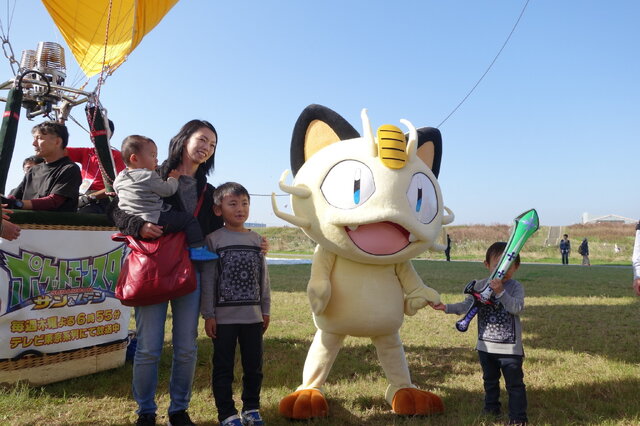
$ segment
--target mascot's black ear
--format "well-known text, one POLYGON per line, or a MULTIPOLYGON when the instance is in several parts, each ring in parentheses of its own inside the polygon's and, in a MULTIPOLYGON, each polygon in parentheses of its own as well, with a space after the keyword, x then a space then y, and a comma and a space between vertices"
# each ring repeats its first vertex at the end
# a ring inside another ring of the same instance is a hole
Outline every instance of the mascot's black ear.
POLYGON ((333 143, 343 140, 358 138, 360 137, 359 133, 342 117, 332 110, 321 105, 313 104, 307 107, 303 110, 296 123, 293 131, 290 152, 290 159, 292 172, 294 177, 302 165, 314 154, 321 149, 333 143))
MULTIPOLYGON (((418 137, 418 144, 417 155, 432 171, 436 178, 438 177, 440 168, 442 152, 442 139, 440 131, 436 128, 430 127, 424 127, 417 129, 418 137)), ((408 140, 409 135, 405 133, 405 138, 408 140)))

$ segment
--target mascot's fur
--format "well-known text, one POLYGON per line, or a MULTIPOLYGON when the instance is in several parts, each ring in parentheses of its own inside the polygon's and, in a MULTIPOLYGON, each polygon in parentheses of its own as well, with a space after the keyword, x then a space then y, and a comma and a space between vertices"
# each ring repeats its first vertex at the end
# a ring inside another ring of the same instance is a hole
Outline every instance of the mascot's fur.
POLYGON ((285 184, 286 172, 281 177, 280 188, 291 195, 293 215, 280 212, 272 196, 273 207, 277 216, 299 227, 318 244, 314 256, 307 291, 317 331, 305 362, 302 385, 280 402, 280 413, 287 418, 304 419, 328 415, 328 405, 321 391, 345 336, 370 337, 376 348, 379 360, 389 382, 385 397, 396 413, 408 415, 440 413, 445 409, 441 400, 436 394, 416 389, 412 383, 399 332, 404 314, 413 315, 429 302, 440 303, 439 294, 425 285, 412 266, 411 259, 427 249, 444 250, 435 243, 443 225, 453 221, 453 213, 442 204, 442 196, 437 180, 441 155, 441 139, 439 131, 433 128, 416 129, 407 121, 401 120, 409 129, 408 136, 393 125, 382 125, 374 138, 366 112, 362 111, 363 137, 340 115, 321 105, 311 105, 303 111, 294 128, 291 149, 291 164, 295 178, 292 186, 285 184))

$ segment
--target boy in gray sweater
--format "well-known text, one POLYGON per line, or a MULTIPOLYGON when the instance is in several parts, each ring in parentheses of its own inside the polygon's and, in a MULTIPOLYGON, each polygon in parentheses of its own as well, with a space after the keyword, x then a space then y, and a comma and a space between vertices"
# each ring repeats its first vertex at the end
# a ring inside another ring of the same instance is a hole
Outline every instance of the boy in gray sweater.
POLYGON ((210 250, 216 252, 220 258, 215 262, 205 262, 201 280, 201 313, 205 320, 205 332, 212 339, 214 348, 213 355, 212 387, 219 420, 223 426, 238 426, 247 425, 260 426, 264 424, 259 412, 262 377, 263 334, 269 326, 270 312, 270 285, 266 262, 261 248, 262 236, 244 226, 249 214, 250 195, 243 186, 233 181, 219 186, 214 192, 214 213, 224 219, 224 226, 208 235, 205 239, 210 250), (235 407, 232 392, 236 347, 239 343, 243 370, 242 411, 240 417, 235 407))
POLYGON ((162 180, 156 171, 157 165, 157 147, 153 140, 144 136, 136 135, 130 135, 123 140, 121 150, 123 161, 127 167, 119 173, 112 185, 119 198, 119 208, 126 212, 140 217, 149 222, 162 226, 164 233, 170 233, 184 231, 189 249, 190 259, 196 261, 214 260, 217 256, 206 248, 201 228, 196 218, 191 214, 181 211, 171 210, 171 205, 165 204, 161 198, 173 195, 178 189, 180 173, 175 169, 170 172, 167 181, 162 180))
MULTIPOLYGON (((500 390, 499 380, 502 372, 509 397, 509 424, 518 425, 525 425, 528 421, 526 412, 527 408, 526 388, 523 379, 524 375, 522 369, 524 354, 519 314, 524 308, 524 289, 521 283, 512 279, 520 264, 519 254, 502 279, 494 279, 490 284, 495 296, 495 302, 491 304, 481 305, 478 311, 478 338, 476 347, 482 369, 485 393, 484 413, 500 416, 501 405, 499 400, 500 390)), ((472 295, 468 295, 461 303, 431 305, 434 309, 443 311, 448 314, 465 314, 475 301, 472 295)), ((495 269, 507 244, 503 242, 496 242, 488 248, 484 263, 490 272, 495 269)), ((486 284, 486 279, 476 283, 475 288, 482 289, 486 284)))

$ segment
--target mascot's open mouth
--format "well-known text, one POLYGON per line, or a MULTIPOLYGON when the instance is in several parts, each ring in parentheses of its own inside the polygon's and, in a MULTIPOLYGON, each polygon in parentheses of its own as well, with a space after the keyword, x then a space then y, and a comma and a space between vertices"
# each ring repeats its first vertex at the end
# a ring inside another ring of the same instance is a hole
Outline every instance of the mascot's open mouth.
POLYGON ((398 224, 387 221, 357 226, 344 227, 347 234, 356 246, 364 252, 375 255, 390 255, 399 252, 410 244, 409 238, 411 233, 398 224))

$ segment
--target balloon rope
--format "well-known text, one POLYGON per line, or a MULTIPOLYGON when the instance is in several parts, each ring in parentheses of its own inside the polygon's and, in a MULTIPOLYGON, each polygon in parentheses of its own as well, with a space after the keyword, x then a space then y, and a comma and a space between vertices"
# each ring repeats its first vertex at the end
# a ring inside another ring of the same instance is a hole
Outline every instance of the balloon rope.
POLYGON ((108 44, 110 23, 111 19, 112 9, 113 0, 109 0, 109 5, 106 24, 105 31, 105 37, 103 55, 102 67, 95 92, 96 96, 95 97, 97 102, 99 103, 100 91, 103 84, 105 80, 105 70, 107 67, 106 60, 108 44))
MULTIPOLYGON (((95 140, 93 135, 95 131, 94 124, 98 108, 101 108, 100 101, 100 90, 105 80, 105 70, 108 68, 106 62, 107 51, 109 35, 109 31, 112 11, 113 0, 109 0, 109 5, 105 30, 105 36, 103 56, 102 67, 95 92, 94 104, 94 109, 90 113, 90 118, 89 122, 91 139, 95 147, 95 140)), ((112 185, 113 181, 106 172, 99 155, 97 157, 100 171, 104 182, 110 186, 112 185)), ((104 122, 105 130, 106 131, 108 127, 108 122, 104 122)), ((107 138, 107 143, 109 143, 109 138, 107 138)))
POLYGON ((530 0, 526 0, 526 1, 511 31, 504 42, 502 46, 490 64, 482 75, 471 89, 458 104, 440 123, 436 128, 440 128, 460 107, 474 91, 490 70, 506 46, 511 37, 515 31, 525 11, 530 0))

